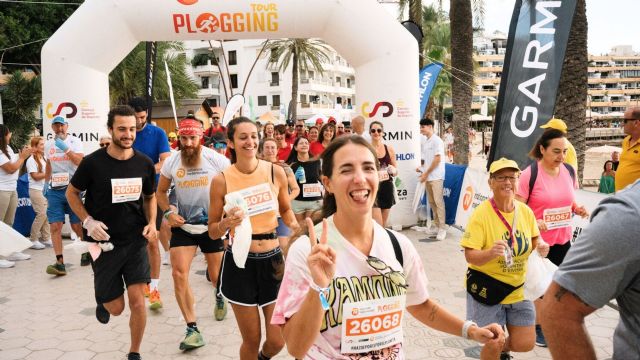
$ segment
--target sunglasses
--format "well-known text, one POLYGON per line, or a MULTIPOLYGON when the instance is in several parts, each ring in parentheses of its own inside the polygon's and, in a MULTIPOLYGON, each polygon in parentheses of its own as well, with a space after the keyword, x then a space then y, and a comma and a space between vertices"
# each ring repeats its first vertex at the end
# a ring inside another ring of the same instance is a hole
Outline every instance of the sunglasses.
POLYGON ((109 143, 100 143, 99 145, 102 149, 103 147, 107 147, 111 144, 109 143))
POLYGON ((213 120, 218 120, 221 118, 219 117, 212 117, 213 120))
POLYGON ((302 128, 305 126, 303 125, 295 125, 296 128, 302 128))
POLYGON ((372 134, 377 132, 378 133, 383 133, 383 130, 379 128, 375 128, 377 129, 370 129, 370 133, 372 133, 372 134))
POLYGON ((396 285, 405 289, 410 286, 406 283, 406 275, 402 272, 396 271, 389 267, 385 262, 378 258, 370 255, 367 259, 367 264, 381 275, 388 278, 392 282, 396 285), (382 272, 389 269, 389 272, 384 273, 382 272))
POLYGON ((640 120, 640 119, 626 118, 623 119, 624 124, 625 124, 630 121, 640 120))

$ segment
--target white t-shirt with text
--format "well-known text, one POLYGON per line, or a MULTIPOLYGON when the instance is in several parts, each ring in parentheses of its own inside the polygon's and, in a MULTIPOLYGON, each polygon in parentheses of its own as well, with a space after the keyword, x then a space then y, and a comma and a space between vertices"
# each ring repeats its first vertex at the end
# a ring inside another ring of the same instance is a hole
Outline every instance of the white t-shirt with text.
MULTIPOLYGON (((19 171, 15 171, 14 173, 10 174, 8 173, 0 167, 0 191, 16 191, 17 187, 17 183, 19 171)), ((0 166, 8 163, 12 163, 18 160, 18 155, 10 148, 12 147, 7 146, 7 151, 9 155, 9 159, 3 152, 0 152, 0 166)))
POLYGON ((27 159, 26 167, 28 175, 29 183, 29 189, 43 190, 44 184, 45 183, 44 179, 38 180, 34 180, 31 173, 45 172, 46 162, 43 158, 40 159, 41 171, 38 171, 37 160, 32 156, 27 159))
MULTIPOLYGON (((57 187, 65 187, 64 182, 65 178, 67 185, 75 172, 77 167, 65 153, 64 151, 55 146, 55 139, 53 138, 45 142, 45 158, 51 163, 52 177, 52 186, 57 187), (54 179, 60 179, 61 186, 54 186, 55 181, 54 179)), ((84 154, 83 145, 80 139, 68 133, 64 141, 64 142, 69 148, 69 150, 75 153, 84 154)))

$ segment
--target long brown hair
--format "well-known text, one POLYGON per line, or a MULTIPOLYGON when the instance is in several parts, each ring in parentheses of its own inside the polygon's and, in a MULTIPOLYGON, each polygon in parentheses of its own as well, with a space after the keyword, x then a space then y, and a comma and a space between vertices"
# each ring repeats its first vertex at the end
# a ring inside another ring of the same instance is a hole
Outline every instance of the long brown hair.
POLYGON ((7 149, 9 145, 6 140, 6 135, 11 132, 10 131, 8 127, 6 125, 0 124, 0 150, 10 161, 11 159, 7 149))
MULTIPOLYGON (((38 172, 40 173, 43 172, 42 166, 41 162, 44 158, 43 154, 42 154, 37 151, 35 151, 32 156, 36 162, 38 172)), ((40 141, 44 141, 43 137, 37 136, 36 137, 32 137, 30 141, 30 145, 32 149, 37 149, 38 145, 40 141)))
MULTIPOLYGON (((236 126, 242 123, 249 123, 255 126, 257 131, 257 126, 253 121, 246 117, 241 116, 233 119, 228 123, 227 128, 227 136, 228 140, 232 143, 235 141, 234 137, 236 129, 236 126)), ((237 162, 237 159, 235 149, 229 146, 230 158, 231 165, 237 162)))

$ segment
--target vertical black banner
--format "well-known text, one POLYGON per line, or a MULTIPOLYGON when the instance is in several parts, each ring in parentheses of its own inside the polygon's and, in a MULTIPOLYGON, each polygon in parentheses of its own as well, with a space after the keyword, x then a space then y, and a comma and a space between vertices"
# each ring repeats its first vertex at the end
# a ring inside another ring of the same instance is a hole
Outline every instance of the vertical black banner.
POLYGON ((153 87, 153 81, 155 72, 155 68, 157 53, 157 42, 146 42, 146 91, 147 111, 148 115, 147 118, 147 122, 150 123, 152 119, 153 87))
POLYGON ((505 157, 515 160, 521 168, 530 163, 527 154, 543 130, 539 127, 552 117, 568 39, 577 0, 548 1, 526 0, 517 0, 510 25, 507 49, 501 79, 490 153, 487 168, 494 159, 505 157))

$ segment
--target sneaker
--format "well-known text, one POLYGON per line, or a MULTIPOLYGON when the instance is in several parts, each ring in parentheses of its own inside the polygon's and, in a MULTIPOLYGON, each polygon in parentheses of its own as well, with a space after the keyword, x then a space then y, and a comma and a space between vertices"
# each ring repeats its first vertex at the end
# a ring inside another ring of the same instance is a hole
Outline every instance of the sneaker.
POLYGON ((58 262, 48 266, 46 269, 46 273, 48 274, 60 276, 66 275, 66 269, 65 264, 57 263, 58 262))
POLYGON ((141 355, 138 353, 128 353, 126 359, 127 360, 141 360, 141 355))
POLYGON ((546 340, 540 325, 536 325, 535 328, 536 334, 536 338, 535 342, 537 346, 543 347, 547 347, 546 340))
POLYGON ((227 313, 227 303, 225 299, 222 296, 216 295, 216 302, 214 310, 214 316, 217 321, 223 321, 227 313))
POLYGON ((31 255, 26 254, 19 252, 15 252, 13 253, 7 257, 7 260, 12 261, 16 261, 29 260, 31 257, 31 255))
POLYGON ((513 358, 510 354, 509 352, 502 352, 500 355, 500 360, 512 360, 513 358))
POLYGON ((98 304, 96 307, 96 317, 99 322, 103 324, 107 324, 109 322, 110 318, 110 314, 104 306, 103 304, 98 304))
POLYGON ((32 247, 31 245, 30 249, 38 250, 41 250, 45 248, 45 245, 40 242, 41 241, 36 240, 32 242, 32 247))
POLYGON ((150 309, 153 310, 157 310, 163 307, 163 306, 158 290, 154 290, 150 292, 149 297, 150 309))
POLYGON ((44 246, 48 248, 52 248, 53 247, 52 240, 50 239, 48 240, 40 242, 44 245, 44 246))
POLYGON ((171 264, 170 260, 170 256, 169 252, 165 252, 163 255, 162 260, 162 265, 169 265, 171 264))
POLYGON ((436 240, 441 241, 445 239, 447 235, 447 231, 444 229, 439 229, 436 236, 436 240))
POLYGON ((184 351, 194 349, 205 345, 202 335, 196 330, 190 327, 187 327, 185 339, 179 344, 179 349, 184 351))
POLYGON ((10 268, 14 266, 15 266, 15 262, 9 261, 10 260, 0 259, 0 268, 10 268))
POLYGON ((150 294, 150 285, 148 284, 146 284, 144 288, 144 297, 148 298, 150 294))
POLYGON ((87 266, 91 264, 91 257, 89 252, 88 252, 81 254, 81 258, 80 265, 83 266, 87 266))

